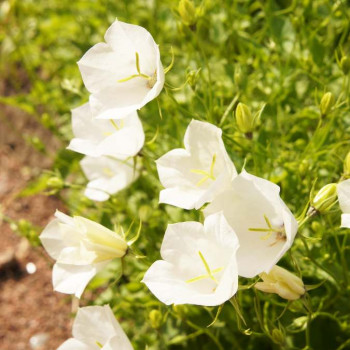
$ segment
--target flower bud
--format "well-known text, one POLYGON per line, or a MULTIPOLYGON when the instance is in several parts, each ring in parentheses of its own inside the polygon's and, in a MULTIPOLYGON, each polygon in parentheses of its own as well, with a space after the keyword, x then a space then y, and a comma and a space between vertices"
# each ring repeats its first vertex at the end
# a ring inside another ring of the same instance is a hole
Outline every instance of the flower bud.
POLYGON ((178 7, 178 10, 182 20, 185 25, 190 26, 194 25, 196 22, 196 10, 194 5, 192 1, 188 0, 180 0, 178 7))
POLYGON ((56 176, 53 176, 48 179, 46 184, 48 189, 54 190, 56 191, 62 189, 64 187, 64 183, 62 179, 56 176))
POLYGON ((273 329, 271 334, 273 342, 280 345, 284 344, 285 340, 285 337, 282 331, 276 328, 274 329, 273 329))
POLYGON ((196 70, 192 70, 187 73, 187 79, 188 83, 192 89, 194 89, 196 85, 199 78, 200 69, 196 70))
POLYGON ((254 129, 254 118, 252 115, 248 106, 242 103, 237 104, 236 113, 236 122, 239 130, 243 133, 248 134, 246 133, 251 133, 254 129))
POLYGON ((346 177, 350 177, 350 153, 349 151, 346 157, 345 156, 344 165, 344 174, 346 177))
POLYGON ((301 279, 285 269, 275 265, 269 273, 263 273, 259 275, 263 282, 259 282, 255 284, 255 288, 264 292, 269 293, 273 293, 277 294, 281 297, 288 300, 296 300, 300 298, 305 292, 303 281, 301 279))
POLYGON ((324 213, 326 212, 336 203, 337 199, 337 184, 335 183, 330 183, 332 184, 328 184, 321 188, 311 202, 311 208, 315 210, 316 212, 320 213, 324 213))
POLYGON ((340 66, 344 74, 347 75, 350 71, 350 58, 348 56, 344 56, 341 58, 340 65, 340 66))
POLYGON ((152 328, 157 329, 162 325, 163 321, 163 317, 160 311, 155 309, 153 310, 151 310, 149 314, 149 318, 151 325, 152 328))
POLYGON ((320 103, 320 107, 321 115, 324 116, 328 115, 332 108, 335 102, 335 100, 334 95, 330 92, 328 92, 323 95, 323 96, 320 103))

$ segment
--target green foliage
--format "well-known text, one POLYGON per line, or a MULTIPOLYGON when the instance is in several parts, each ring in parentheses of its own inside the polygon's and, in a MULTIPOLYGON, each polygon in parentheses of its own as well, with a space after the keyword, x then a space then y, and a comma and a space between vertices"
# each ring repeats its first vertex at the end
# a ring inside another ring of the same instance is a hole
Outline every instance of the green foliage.
MULTIPOLYGON (((338 182, 343 173, 343 162, 349 150, 350 112, 350 77, 340 58, 350 55, 349 25, 350 1, 306 0, 295 1, 213 0, 194 1, 196 20, 182 22, 184 15, 178 12, 178 2, 169 0, 134 1, 4 0, 0 5, 0 72, 6 84, 5 96, 0 97, 0 103, 17 107, 37 119, 66 145, 72 136, 70 126, 70 110, 86 101, 89 93, 84 89, 76 62, 92 45, 102 40, 105 31, 115 18, 142 26, 149 30, 160 47, 164 67, 171 63, 171 47, 175 57, 174 66, 166 76, 167 86, 158 99, 163 119, 159 115, 157 100, 153 101, 139 112, 146 134, 146 144, 138 160, 142 167, 142 175, 134 184, 103 203, 92 202, 83 196, 82 191, 86 182, 79 168, 80 155, 63 149, 56 155, 51 174, 44 174, 21 194, 30 195, 42 190, 47 191, 47 182, 52 175, 63 181, 60 196, 72 214, 85 216, 109 227, 119 224, 126 230, 134 220, 131 237, 136 233, 139 219, 143 222, 141 236, 134 245, 141 258, 127 255, 122 264, 116 262, 90 284, 94 298, 85 301, 99 304, 110 303, 136 349, 231 349, 304 349, 325 350, 349 348, 350 326, 349 282, 350 250, 349 229, 339 229, 340 212, 337 206, 324 215, 314 217, 302 226, 291 250, 280 263, 301 277, 306 284, 315 285, 324 282, 297 301, 288 302, 275 295, 261 293, 250 288, 238 292, 237 301, 246 324, 241 321, 231 304, 225 304, 215 323, 208 327, 215 318, 217 308, 187 306, 167 307, 156 300, 140 281, 149 265, 159 257, 159 249, 167 223, 201 219, 201 213, 157 204, 160 186, 154 161, 170 149, 181 147, 185 129, 192 118, 211 122, 221 127, 226 147, 237 168, 244 167, 253 174, 270 180, 281 186, 281 196, 297 217, 308 204, 311 189, 318 190, 328 183, 338 182), (259 115, 252 137, 248 139, 237 126, 234 112, 239 101, 248 105, 253 115, 259 115), (319 106, 322 96, 329 91, 335 96, 335 106, 322 117, 319 106), (155 309, 163 316, 161 323, 157 312, 157 328, 150 315, 155 309)), ((24 235, 32 229, 22 223, 24 235)), ((240 283, 249 285, 253 282, 242 279, 240 283)))

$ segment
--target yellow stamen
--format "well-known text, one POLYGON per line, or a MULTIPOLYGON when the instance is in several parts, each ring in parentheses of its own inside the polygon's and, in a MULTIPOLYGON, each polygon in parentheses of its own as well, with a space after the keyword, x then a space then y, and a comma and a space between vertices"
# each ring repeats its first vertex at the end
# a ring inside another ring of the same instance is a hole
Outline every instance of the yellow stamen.
POLYGON ((216 180, 216 178, 214 174, 214 168, 216 160, 216 154, 214 154, 212 160, 210 167, 210 171, 208 172, 204 170, 198 169, 191 169, 190 172, 201 175, 205 176, 195 184, 197 185, 195 186, 200 186, 204 183, 209 179, 214 180, 216 180))
MULTIPOLYGON (((141 73, 140 68, 139 56, 138 52, 135 52, 136 60, 136 69, 138 74, 134 74, 128 77, 118 80, 118 83, 121 83, 126 82, 135 78, 136 78, 140 77, 148 80, 148 86, 154 79, 153 75, 152 77, 151 77, 146 74, 141 73)), ((156 81, 156 78, 155 81, 152 86, 153 87, 156 81)))
POLYGON ((270 221, 266 215, 263 216, 268 227, 269 228, 248 228, 249 231, 260 232, 267 232, 267 234, 263 236, 260 237, 261 240, 268 240, 274 232, 276 235, 276 242, 270 246, 274 245, 278 240, 285 240, 286 234, 285 236, 285 231, 284 227, 280 228, 277 228, 272 226, 270 221))
POLYGON ((213 274, 218 273, 223 270, 223 267, 218 268, 213 270, 210 270, 209 266, 205 259, 203 255, 199 250, 198 253, 204 265, 207 272, 207 274, 206 275, 202 275, 186 280, 186 283, 190 283, 195 282, 200 280, 209 278, 213 280, 214 282, 218 284, 218 282, 215 278, 213 274))
POLYGON ((114 175, 114 174, 111 170, 111 169, 106 167, 102 169, 103 173, 108 176, 111 177, 115 176, 114 175))

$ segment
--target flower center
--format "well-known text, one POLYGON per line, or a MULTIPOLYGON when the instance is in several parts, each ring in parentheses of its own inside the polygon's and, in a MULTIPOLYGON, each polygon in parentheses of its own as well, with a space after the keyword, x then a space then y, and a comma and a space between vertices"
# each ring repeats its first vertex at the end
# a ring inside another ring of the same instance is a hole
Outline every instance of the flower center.
POLYGON ((209 172, 199 169, 192 169, 190 170, 191 172, 197 174, 205 176, 195 184, 197 185, 195 186, 200 186, 205 183, 208 179, 215 180, 216 180, 216 177, 214 175, 214 168, 216 160, 216 154, 214 154, 211 163, 209 172))
POLYGON ((135 78, 142 78, 147 80, 147 88, 148 86, 151 90, 157 81, 157 72, 155 71, 152 76, 146 75, 148 74, 141 73, 139 61, 139 56, 138 52, 135 52, 136 60, 135 59, 136 65, 137 74, 133 74, 128 77, 118 80, 119 83, 126 82, 135 78))
POLYGON ((148 78, 147 85, 150 89, 152 89, 156 83, 157 81, 157 74, 155 71, 154 74, 148 78))
POLYGON ((279 227, 273 227, 270 221, 266 215, 264 215, 264 218, 267 225, 267 228, 251 228, 247 229, 250 231, 261 232, 266 232, 266 235, 260 237, 261 240, 268 240, 271 236, 271 235, 275 234, 275 241, 271 244, 268 246, 273 246, 280 241, 285 241, 286 239, 286 234, 285 230, 284 225, 283 225, 279 227))
POLYGON ((209 278, 215 282, 217 285, 218 283, 218 282, 214 276, 214 274, 218 273, 223 270, 223 267, 218 268, 213 270, 210 269, 208 264, 205 259, 203 255, 199 250, 198 253, 203 264, 207 272, 207 274, 197 276, 188 280, 186 280, 186 283, 190 283, 197 282, 197 281, 209 278))
POLYGON ((110 168, 106 167, 105 166, 102 170, 105 175, 111 178, 112 176, 113 178, 114 174, 110 168))

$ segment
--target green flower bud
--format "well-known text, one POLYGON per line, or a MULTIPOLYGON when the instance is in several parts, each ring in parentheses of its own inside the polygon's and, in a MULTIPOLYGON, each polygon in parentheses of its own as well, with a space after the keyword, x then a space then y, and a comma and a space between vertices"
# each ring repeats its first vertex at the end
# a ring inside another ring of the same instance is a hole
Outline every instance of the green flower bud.
MULTIPOLYGON (((321 188, 311 202, 311 208, 318 213, 324 213, 328 211, 335 204, 337 200, 337 184, 335 183, 330 183, 332 184, 328 184, 321 188)), ((311 214, 310 210, 309 212, 309 216, 311 214)), ((312 215, 316 214, 314 212, 312 215)))
POLYGON ((340 66, 344 74, 347 75, 350 71, 350 58, 348 56, 344 56, 341 58, 340 65, 340 66))
POLYGON ((242 103, 237 104, 236 113, 236 122, 239 130, 243 133, 248 134, 246 133, 251 133, 254 129, 254 118, 252 115, 248 106, 242 103))
POLYGON ((323 96, 320 103, 320 107, 321 115, 324 116, 328 115, 330 112, 335 102, 335 100, 334 95, 330 92, 328 92, 323 95, 323 96))
POLYGON ((151 310, 149 314, 149 318, 151 325, 152 328, 157 329, 162 325, 163 321, 163 317, 160 311, 155 309, 153 310, 151 310))
POLYGON ((188 0, 180 0, 178 7, 178 10, 182 20, 185 25, 190 26, 194 25, 196 22, 196 10, 194 5, 192 1, 188 0))
POLYGON ((54 176, 48 179, 46 184, 48 189, 55 190, 59 190, 63 188, 64 187, 64 183, 61 178, 54 176))
POLYGON ((318 221, 313 221, 311 224, 311 229, 316 233, 320 233, 322 231, 323 227, 318 221))
POLYGON ((187 79, 188 83, 192 89, 194 89, 197 83, 199 77, 200 69, 196 70, 192 70, 187 73, 187 79))
POLYGON ((345 156, 344 165, 344 174, 347 178, 348 177, 350 176, 350 153, 349 151, 346 157, 345 156))
POLYGON ((271 334, 272 338, 272 339, 274 343, 282 345, 285 341, 285 337, 282 331, 276 328, 274 329, 273 330, 271 334))

